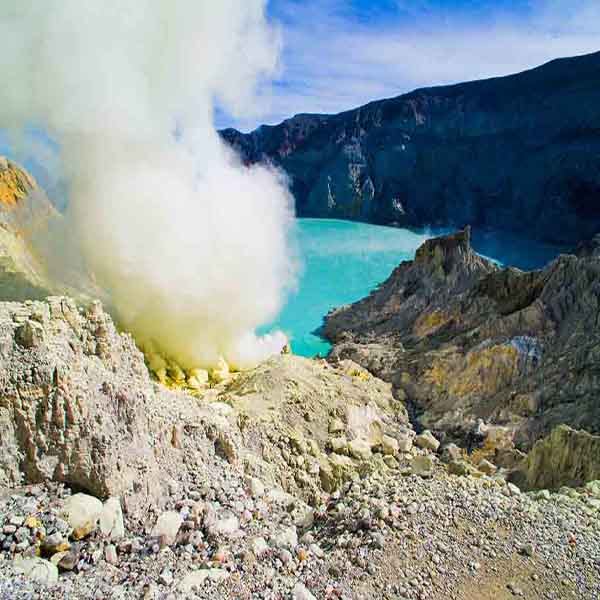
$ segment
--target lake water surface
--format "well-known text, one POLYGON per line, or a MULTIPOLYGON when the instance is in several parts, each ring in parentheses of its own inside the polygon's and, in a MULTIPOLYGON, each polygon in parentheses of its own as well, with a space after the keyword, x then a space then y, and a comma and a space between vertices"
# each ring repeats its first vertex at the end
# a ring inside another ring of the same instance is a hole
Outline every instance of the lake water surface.
MULTIPOLYGON (((298 219, 295 233, 301 264, 301 271, 296 292, 292 293, 277 320, 261 331, 280 329, 290 337, 293 353, 305 356, 325 355, 331 346, 313 333, 321 326, 325 314, 333 308, 359 300, 387 278, 395 267, 402 261, 414 258, 415 250, 432 234, 412 232, 408 230, 353 222, 325 219, 298 219)), ((473 246, 475 250, 500 262, 524 269, 539 268, 558 254, 562 249, 550 245, 535 243, 504 234, 475 232, 473 236, 473 246)))

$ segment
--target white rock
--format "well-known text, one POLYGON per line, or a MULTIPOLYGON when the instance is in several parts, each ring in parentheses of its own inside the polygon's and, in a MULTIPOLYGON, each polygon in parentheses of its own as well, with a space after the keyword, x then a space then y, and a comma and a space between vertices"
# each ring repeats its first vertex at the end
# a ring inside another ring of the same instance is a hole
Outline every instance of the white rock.
POLYGON ((170 545, 174 544, 178 533, 181 527, 183 520, 179 513, 172 511, 167 511, 160 515, 151 533, 151 537, 162 537, 165 544, 170 545))
POLYGON ((258 557, 265 553, 268 549, 268 545, 264 538, 260 537, 256 537, 251 540, 250 546, 251 550, 256 557, 258 557))
POLYGON ((292 600, 316 600, 316 598, 302 583, 298 582, 295 586, 292 591, 292 600))
POLYGON ((186 575, 177 587, 183 592, 189 594, 196 587, 202 587, 207 579, 215 582, 222 581, 228 578, 229 574, 226 570, 213 568, 214 569, 204 569, 192 572, 186 575))
POLYGON ((117 555, 116 548, 113 544, 109 544, 104 548, 104 553, 105 559, 109 564, 116 565, 118 561, 118 557, 117 555))
POLYGON ((53 585, 57 583, 58 579, 58 568, 49 561, 38 558, 29 558, 24 560, 15 561, 14 565, 17 572, 21 573, 29 579, 44 585, 53 585))
POLYGON ((273 546, 284 549, 293 550, 297 547, 298 543, 298 538, 297 534, 296 527, 291 527, 285 529, 274 535, 271 541, 273 546))
POLYGON ((215 535, 220 535, 226 537, 230 537, 234 535, 239 531, 240 527, 239 521, 237 517, 230 512, 223 517, 217 520, 210 528, 210 534, 215 535))
POLYGON ((265 492, 265 487, 261 480, 255 477, 250 477, 248 484, 248 488, 251 495, 254 499, 264 496, 265 492))
POLYGON ((381 412, 373 402, 365 406, 351 406, 346 409, 347 425, 348 437, 357 438, 361 438, 367 440, 372 447, 381 444, 383 433, 383 428, 381 420, 381 412))
POLYGON ((111 540, 117 540, 122 538, 125 534, 124 520, 120 502, 118 498, 113 497, 108 499, 104 504, 99 521, 101 534, 111 540))
POLYGON ((68 498, 63 505, 63 511, 65 518, 69 525, 73 530, 73 538, 77 540, 81 539, 96 529, 103 507, 102 502, 97 498, 82 493, 78 493, 68 498))

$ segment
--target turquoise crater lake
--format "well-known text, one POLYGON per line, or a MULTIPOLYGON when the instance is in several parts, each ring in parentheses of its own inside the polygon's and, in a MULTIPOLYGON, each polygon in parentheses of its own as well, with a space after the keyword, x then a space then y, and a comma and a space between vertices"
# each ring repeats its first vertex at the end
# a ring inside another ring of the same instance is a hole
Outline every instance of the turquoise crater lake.
POLYGON ((297 288, 289 297, 277 320, 261 332, 280 329, 289 337, 293 353, 305 356, 326 355, 330 348, 328 342, 313 333, 321 326, 325 315, 333 308, 359 300, 387 278, 400 261, 413 259, 417 249, 429 236, 402 229, 345 221, 326 219, 297 219, 295 233, 301 268, 297 288))
MULTIPOLYGON (((260 333, 280 329, 289 337, 294 354, 306 356, 326 355, 331 345, 314 333, 322 324, 323 318, 331 309, 361 299, 386 279, 400 262, 413 259, 417 248, 432 234, 418 233, 404 229, 329 219, 297 219, 294 234, 301 267, 297 288, 289 297, 278 318, 272 323, 261 329, 260 333)), ((506 234, 474 231, 472 239, 475 250, 500 262, 527 270, 541 267, 566 248, 534 242, 506 234)))

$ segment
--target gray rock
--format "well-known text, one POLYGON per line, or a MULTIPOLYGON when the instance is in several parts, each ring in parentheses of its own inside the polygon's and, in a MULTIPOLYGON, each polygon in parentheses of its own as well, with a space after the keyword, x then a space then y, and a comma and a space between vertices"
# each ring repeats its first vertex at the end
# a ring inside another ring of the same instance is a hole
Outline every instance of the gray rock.
POLYGON ((56 584, 58 581, 58 570, 56 566, 49 561, 39 558, 29 558, 16 561, 14 562, 15 569, 26 577, 38 583, 49 586, 56 584))

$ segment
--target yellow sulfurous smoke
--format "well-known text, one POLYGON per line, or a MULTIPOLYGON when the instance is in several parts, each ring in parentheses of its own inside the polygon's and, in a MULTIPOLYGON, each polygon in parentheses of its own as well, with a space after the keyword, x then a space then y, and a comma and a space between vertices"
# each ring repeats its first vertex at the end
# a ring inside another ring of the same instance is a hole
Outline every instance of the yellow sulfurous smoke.
POLYGON ((22 129, 33 123, 58 142, 69 191, 69 202, 64 225, 45 239, 47 269, 54 279, 82 289, 100 288, 104 300, 121 325, 132 332, 149 357, 150 366, 159 379, 204 386, 204 374, 193 369, 209 369, 218 378, 223 361, 235 368, 246 368, 281 350, 287 341, 281 333, 259 338, 253 332, 276 315, 294 278, 294 265, 287 239, 293 219, 292 200, 280 175, 265 166, 245 167, 221 141, 213 125, 214 99, 238 116, 255 110, 255 85, 276 72, 279 46, 277 31, 266 21, 264 0, 135 0, 125 3, 115 0, 37 0, 0 4, 0 68, 8 85, 0 87, 0 126, 13 132, 15 141, 23 143, 22 129))

